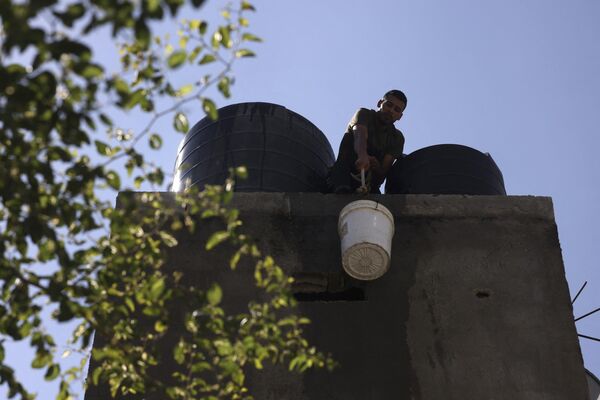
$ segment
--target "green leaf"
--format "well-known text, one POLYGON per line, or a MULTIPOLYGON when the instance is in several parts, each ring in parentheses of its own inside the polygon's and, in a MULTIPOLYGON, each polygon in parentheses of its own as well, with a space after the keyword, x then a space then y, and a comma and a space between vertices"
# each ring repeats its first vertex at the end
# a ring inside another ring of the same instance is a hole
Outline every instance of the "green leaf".
POLYGON ((175 129, 179 132, 183 133, 187 133, 189 126, 188 120, 185 114, 181 112, 177 112, 174 117, 174 119, 173 124, 175 129))
POLYGON ((104 370, 103 371, 103 367, 98 367, 93 371, 92 378, 92 383, 93 381, 94 385, 98 385, 99 381, 100 381, 100 377, 102 374, 104 370))
POLYGON ((244 166, 240 166, 235 169, 235 175, 240 178, 242 179, 246 179, 248 175, 248 171, 246 167, 244 166))
POLYGON ((162 184, 164 180, 164 174, 162 170, 163 169, 157 168, 151 172, 146 175, 148 181, 155 184, 159 185, 163 185, 162 184))
POLYGON ((177 245, 178 243, 177 239, 173 236, 167 232, 163 231, 160 231, 159 234, 164 244, 169 247, 173 247, 177 245))
POLYGON ((58 18, 68 27, 72 27, 74 22, 75 21, 80 18, 85 14, 85 9, 84 5, 80 3, 76 3, 69 6, 66 11, 62 13, 58 12, 52 12, 58 18))
POLYGON ((182 97, 188 94, 193 90, 194 86, 193 84, 188 84, 183 86, 176 92, 176 96, 178 97, 182 97))
POLYGON ((242 39, 243 41, 262 42, 262 40, 261 38, 250 33, 245 33, 242 35, 242 39))
POLYGON ((198 64, 201 65, 207 64, 215 61, 216 59, 216 57, 212 54, 205 54, 201 59, 198 64))
POLYGON ((238 58, 247 57, 254 57, 255 55, 255 53, 248 49, 240 49, 235 52, 235 56, 238 58))
POLYGON ((223 293, 222 294, 222 290, 219 285, 215 283, 208 290, 206 294, 207 300, 208 301, 210 305, 215 306, 219 304, 221 302, 223 293))
POLYGON ((256 11, 255 7, 252 4, 245 0, 243 0, 241 4, 241 9, 244 10, 252 11, 256 11))
POLYGON ((80 74, 83 77, 87 79, 99 78, 103 75, 104 69, 100 66, 96 64, 87 64, 82 70, 80 74))
POLYGON ((161 333, 165 331, 166 331, 168 326, 163 322, 159 320, 155 322, 154 329, 157 331, 155 332, 161 333))
POLYGON ((54 57, 58 59, 64 54, 71 54, 76 56, 84 61, 89 61, 91 54, 91 48, 81 42, 65 38, 58 41, 51 42, 49 46, 54 57))
POLYGON ((141 176, 137 176, 134 180, 134 186, 137 190, 138 189, 142 186, 141 185, 145 180, 145 178, 141 176))
MULTIPOLYGON (((185 49, 187 45, 189 38, 186 36, 182 36, 179 40, 179 46, 183 49, 185 49)), ((186 57, 187 59, 187 54, 186 57)))
POLYGON ((44 379, 47 381, 51 381, 57 378, 60 373, 60 368, 58 364, 53 364, 48 367, 48 368, 45 374, 44 379))
POLYGON ((99 117, 103 124, 104 124, 107 126, 113 126, 113 122, 112 121, 107 115, 102 113, 99 117))
POLYGON ((56 255, 56 242, 50 239, 38 244, 39 249, 38 254, 38 260, 45 262, 55 257, 56 255))
POLYGON ((230 234, 226 231, 217 231, 212 234, 208 240, 205 246, 206 250, 210 250, 222 242, 229 238, 230 234))
POLYGON ((213 120, 217 120, 218 118, 218 112, 215 104, 211 99, 207 98, 202 98, 202 104, 204 112, 213 120))
POLYGON ((173 351, 173 355, 176 362, 181 365, 185 360, 185 355, 186 351, 185 346, 185 342, 181 341, 179 341, 177 345, 175 347, 173 351))
POLYGON ((189 53, 188 58, 189 62, 193 62, 203 49, 201 46, 197 46, 189 53))
POLYGON ((141 102, 146 97, 147 93, 148 92, 144 89, 138 89, 130 95, 126 100, 125 104, 123 106, 124 108, 129 109, 133 108, 133 107, 141 102))
POLYGON ((231 28, 228 24, 227 26, 223 26, 219 27, 218 33, 220 37, 220 42, 223 47, 228 49, 232 47, 233 43, 231 39, 231 28))
POLYGON ((237 385, 242 386, 244 382, 245 378, 245 374, 243 372, 241 368, 232 373, 232 379, 237 385))
POLYGON ((135 305, 133 301, 130 297, 125 297, 124 299, 125 303, 131 312, 135 311, 135 305))
POLYGON ((150 112, 154 110, 154 104, 152 100, 147 97, 143 97, 140 102, 141 109, 146 112, 150 112))
POLYGON ((222 35, 219 31, 215 31, 212 36, 211 39, 211 45, 214 51, 217 51, 223 38, 222 39, 222 35))
POLYGON ((24 75, 27 73, 27 69, 22 65, 18 64, 11 64, 7 66, 6 67, 6 71, 8 74, 15 75, 24 75))
POLYGON ((32 324, 28 321, 27 321, 21 325, 18 330, 19 336, 23 338, 29 336, 30 333, 32 328, 33 328, 32 324))
POLYGON ((116 90, 119 94, 124 95, 129 93, 130 92, 130 88, 126 81, 118 77, 116 77, 113 83, 116 90))
POLYGON ((230 267, 231 269, 235 269, 241 257, 241 253, 240 251, 236 251, 230 259, 230 267))
POLYGON ((165 289, 165 282, 164 278, 157 278, 152 284, 150 288, 150 296, 151 300, 156 300, 161 296, 165 289))
POLYGON ((39 369, 44 367, 49 364, 52 360, 52 355, 47 352, 43 351, 41 352, 37 352, 35 358, 32 360, 31 367, 35 369, 39 369))
POLYGON ((218 86, 218 90, 222 93, 224 97, 228 98, 231 96, 230 91, 230 83, 231 81, 229 77, 224 77, 219 81, 218 86))
POLYGON ((289 370, 292 371, 296 370, 302 372, 305 368, 305 364, 307 360, 307 358, 306 354, 299 354, 289 362, 289 370))
POLYGON ((199 361, 201 362, 194 363, 191 368, 191 372, 194 373, 199 373, 204 371, 208 371, 212 369, 212 367, 208 362, 204 361, 199 361))
POLYGON ((206 21, 202 21, 199 23, 198 30, 200 34, 200 35, 204 35, 206 32, 208 27, 208 23, 206 21))
POLYGON ((105 156, 109 156, 111 155, 111 151, 110 146, 105 143, 98 140, 94 141, 96 148, 97 152, 101 155, 105 156))
POLYGON ((233 348, 229 340, 225 339, 218 339, 214 341, 213 340, 213 344, 216 349, 218 354, 221 356, 226 356, 232 354, 233 350, 233 348))
POLYGON ((183 50, 177 50, 170 55, 167 60, 168 66, 173 69, 180 67, 186 61, 187 57, 187 53, 183 50))
POLYGON ((149 146, 153 149, 160 149, 162 146, 162 140, 161 136, 155 133, 149 137, 149 146))
POLYGON ((67 14, 71 17, 75 18, 79 18, 83 16, 85 12, 85 6, 81 4, 77 3, 70 5, 67 9, 66 14, 67 14))
POLYGON ((150 13, 154 13, 158 11, 160 8, 160 0, 147 0, 146 2, 148 9, 148 10, 150 13))
POLYGON ((189 315, 186 315, 184 324, 187 331, 194 334, 198 332, 198 328, 199 328, 198 324, 193 315, 187 314, 189 315))
POLYGON ((120 178, 118 174, 114 171, 111 170, 106 173, 105 178, 107 182, 110 187, 116 190, 119 190, 121 185, 120 178))
POLYGON ((146 48, 149 46, 151 39, 151 34, 150 30, 142 17, 136 20, 134 29, 136 41, 144 48, 146 48))

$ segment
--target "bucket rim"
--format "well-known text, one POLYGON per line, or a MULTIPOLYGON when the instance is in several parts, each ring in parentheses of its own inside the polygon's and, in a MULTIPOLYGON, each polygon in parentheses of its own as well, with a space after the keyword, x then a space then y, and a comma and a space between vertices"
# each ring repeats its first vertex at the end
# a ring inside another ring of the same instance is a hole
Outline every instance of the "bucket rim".
POLYGON ((379 202, 371 200, 357 200, 347 204, 339 213, 338 225, 338 229, 341 223, 349 213, 358 209, 364 208, 375 211, 379 211, 383 214, 389 219, 392 226, 392 232, 395 230, 394 219, 393 215, 389 209, 379 202))

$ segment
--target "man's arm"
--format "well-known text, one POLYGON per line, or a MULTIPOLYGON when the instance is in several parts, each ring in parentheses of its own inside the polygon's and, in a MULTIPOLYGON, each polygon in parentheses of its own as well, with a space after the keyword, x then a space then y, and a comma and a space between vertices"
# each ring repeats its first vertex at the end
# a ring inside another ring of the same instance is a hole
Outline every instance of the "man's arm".
POLYGON ((353 136, 354 140, 354 150, 357 155, 357 159, 355 165, 358 170, 364 169, 365 171, 369 170, 370 165, 369 156, 367 152, 367 148, 368 130, 366 126, 357 124, 352 127, 353 136))
POLYGON ((384 181, 393 163, 395 158, 390 154, 386 154, 383 159, 381 165, 375 157, 369 157, 374 182, 380 184, 384 181))

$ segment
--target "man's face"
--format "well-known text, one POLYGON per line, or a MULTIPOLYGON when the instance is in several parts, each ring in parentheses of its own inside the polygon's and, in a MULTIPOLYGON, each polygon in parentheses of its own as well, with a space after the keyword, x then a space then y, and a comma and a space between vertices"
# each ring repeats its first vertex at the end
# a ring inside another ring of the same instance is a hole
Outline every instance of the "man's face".
POLYGON ((393 96, 389 96, 378 101, 378 112, 380 117, 383 122, 388 123, 393 123, 397 121, 402 117, 406 104, 401 100, 393 96))

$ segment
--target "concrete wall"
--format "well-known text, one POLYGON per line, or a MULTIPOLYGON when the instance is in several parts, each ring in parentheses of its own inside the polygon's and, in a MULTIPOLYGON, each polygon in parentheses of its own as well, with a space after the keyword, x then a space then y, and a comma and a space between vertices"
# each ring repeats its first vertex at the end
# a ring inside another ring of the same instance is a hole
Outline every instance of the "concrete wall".
MULTIPOLYGON (((349 202, 360 198, 352 196, 293 193, 236 193, 233 206, 240 209, 246 230, 257 239, 263 251, 270 254, 290 273, 297 277, 301 301, 298 309, 312 320, 306 334, 322 351, 331 352, 341 366, 333 372, 311 371, 303 375, 289 374, 282 368, 269 368, 259 373, 248 373, 256 400, 402 399, 429 400, 445 399, 570 400, 588 398, 582 359, 576 334, 550 198, 527 197, 400 195, 382 195, 367 197, 385 204, 395 216, 396 232, 393 239, 390 271, 380 279, 370 282, 359 282, 342 273, 337 222, 339 211, 349 202)), ((222 284, 228 309, 239 310, 254 293, 250 269, 229 272, 224 250, 201 251, 207 233, 201 232, 192 236, 180 237, 180 244, 169 260, 171 266, 182 270, 195 284, 207 284, 216 280, 222 284)))

